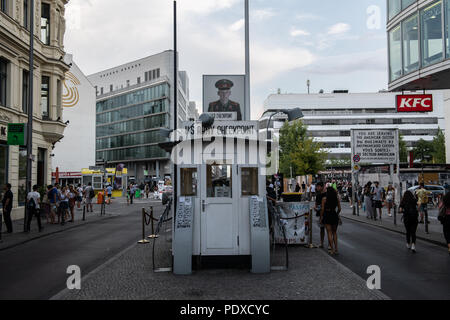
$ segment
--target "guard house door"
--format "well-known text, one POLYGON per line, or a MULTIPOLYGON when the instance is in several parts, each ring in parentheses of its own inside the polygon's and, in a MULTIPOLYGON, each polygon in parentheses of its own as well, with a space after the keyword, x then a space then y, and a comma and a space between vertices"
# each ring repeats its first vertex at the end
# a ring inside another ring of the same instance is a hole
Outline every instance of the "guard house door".
POLYGON ((201 177, 202 181, 201 196, 201 254, 206 256, 209 255, 236 255, 239 253, 238 240, 238 214, 239 209, 237 206, 238 187, 237 166, 235 165, 215 162, 210 164, 203 164, 201 177))

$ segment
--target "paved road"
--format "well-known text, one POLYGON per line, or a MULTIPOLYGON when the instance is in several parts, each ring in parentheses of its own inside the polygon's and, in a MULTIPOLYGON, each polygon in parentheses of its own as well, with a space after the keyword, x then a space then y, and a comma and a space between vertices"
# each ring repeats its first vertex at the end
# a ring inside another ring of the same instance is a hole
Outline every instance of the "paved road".
MULTIPOLYGON (((447 252, 446 248, 418 240, 416 254, 412 254, 406 247, 406 240, 403 235, 364 224, 344 219, 338 233, 340 255, 334 258, 340 262, 364 279, 370 277, 366 272, 368 265, 378 265, 381 269, 381 291, 393 299, 450 299, 450 257, 447 252)), ((315 230, 314 242, 318 241, 318 230, 315 230)))
MULTIPOLYGON (((55 234, 0 252, 0 299, 48 299, 66 287, 67 276, 66 271, 69 265, 78 265, 81 269, 82 277, 100 265, 138 240, 141 231, 141 208, 145 205, 137 203, 131 207, 118 203, 108 208, 124 213, 119 216, 108 218, 97 222, 93 222, 64 232, 55 234)), ((155 210, 155 215, 160 213, 162 206, 153 203, 155 210)))

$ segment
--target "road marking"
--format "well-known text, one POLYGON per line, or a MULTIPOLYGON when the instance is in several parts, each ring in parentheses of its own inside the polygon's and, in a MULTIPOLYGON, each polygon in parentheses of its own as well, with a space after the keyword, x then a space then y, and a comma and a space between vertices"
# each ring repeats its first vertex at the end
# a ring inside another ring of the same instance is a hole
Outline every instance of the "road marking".
POLYGON ((348 243, 348 242, 338 239, 338 244, 342 244, 352 249, 354 249, 356 248, 348 243))

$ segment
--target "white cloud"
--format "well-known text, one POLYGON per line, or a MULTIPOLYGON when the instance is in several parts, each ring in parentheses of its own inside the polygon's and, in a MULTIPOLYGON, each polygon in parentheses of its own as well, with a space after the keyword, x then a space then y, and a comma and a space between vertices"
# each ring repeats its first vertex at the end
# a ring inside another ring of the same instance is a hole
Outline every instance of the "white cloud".
POLYGON ((310 33, 304 30, 298 29, 293 29, 292 31, 291 29, 290 35, 294 37, 303 36, 309 36, 310 34, 310 33))
POLYGON ((267 8, 263 9, 258 9, 250 12, 250 19, 255 19, 253 20, 260 21, 265 20, 273 17, 276 15, 275 11, 271 8, 267 8))
POLYGON ((348 32, 351 28, 352 27, 348 24, 344 23, 337 23, 329 28, 327 34, 332 35, 342 34, 348 32))
POLYGON ((245 19, 241 19, 239 20, 234 23, 229 27, 231 31, 238 31, 244 27, 245 23, 245 19))
POLYGON ((323 18, 319 16, 314 14, 308 13, 301 13, 303 14, 298 14, 294 17, 298 20, 306 21, 309 20, 319 20, 323 18))

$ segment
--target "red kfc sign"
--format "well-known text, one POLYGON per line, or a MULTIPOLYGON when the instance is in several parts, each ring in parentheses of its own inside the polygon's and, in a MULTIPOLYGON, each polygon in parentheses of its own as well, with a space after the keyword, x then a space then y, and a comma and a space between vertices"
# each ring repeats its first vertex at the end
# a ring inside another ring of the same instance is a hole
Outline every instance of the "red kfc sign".
POLYGON ((397 112, 433 112, 433 95, 397 95, 397 112))

